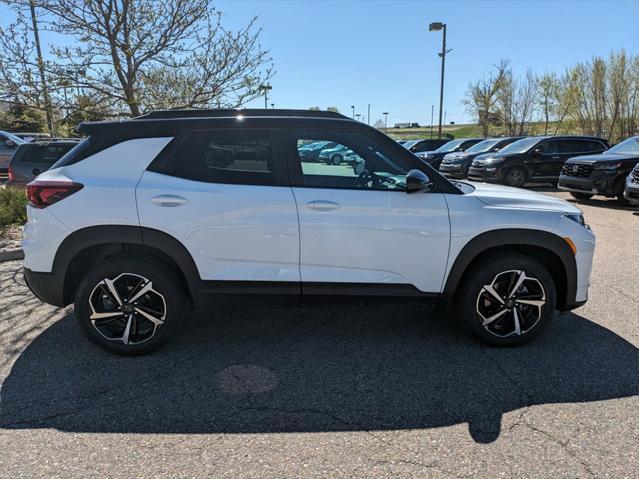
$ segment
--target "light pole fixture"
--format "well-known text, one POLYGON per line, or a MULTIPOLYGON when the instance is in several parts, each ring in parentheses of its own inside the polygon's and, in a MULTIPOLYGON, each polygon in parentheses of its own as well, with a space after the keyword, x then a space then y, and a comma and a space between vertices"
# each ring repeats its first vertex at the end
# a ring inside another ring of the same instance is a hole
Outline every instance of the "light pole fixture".
POLYGON ((355 116, 357 117, 357 120, 358 122, 361 116, 361 114, 356 114, 355 116))
POLYGON ((355 119, 355 106, 353 105, 351 105, 352 113, 352 118, 355 119))
POLYGON ((441 71, 440 94, 439 118, 438 129, 438 138, 442 138, 442 119, 443 107, 444 85, 445 60, 446 54, 452 50, 446 50, 446 24, 439 22, 434 22, 429 24, 429 31, 443 31, 442 42, 442 49, 439 55, 441 59, 441 71))
POLYGON ((272 109, 276 108, 275 107, 274 103, 272 103, 270 104, 272 109))
POLYGON ((384 115, 384 124, 385 132, 387 135, 387 117, 389 113, 390 112, 385 112, 381 113, 384 115))
POLYGON ((265 109, 268 109, 268 93, 271 89, 272 91, 272 86, 269 84, 263 84, 258 87, 259 91, 263 92, 264 96, 264 101, 265 109))

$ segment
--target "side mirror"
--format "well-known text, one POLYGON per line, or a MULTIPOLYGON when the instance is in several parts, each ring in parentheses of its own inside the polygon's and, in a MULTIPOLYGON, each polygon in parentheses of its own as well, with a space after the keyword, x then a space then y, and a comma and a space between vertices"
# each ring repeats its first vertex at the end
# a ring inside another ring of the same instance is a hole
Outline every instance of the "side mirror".
POLYGON ((360 175, 365 171, 366 165, 364 161, 358 158, 353 163, 353 169, 355 174, 359 176, 360 175))
POLYGON ((4 141, 6 147, 11 148, 15 148, 16 144, 13 140, 7 139, 6 138, 5 143, 4 141))
POLYGON ((420 191, 425 192, 431 191, 433 187, 433 183, 431 183, 429 177, 421 170, 414 169, 409 171, 406 177, 406 193, 412 193, 420 191))

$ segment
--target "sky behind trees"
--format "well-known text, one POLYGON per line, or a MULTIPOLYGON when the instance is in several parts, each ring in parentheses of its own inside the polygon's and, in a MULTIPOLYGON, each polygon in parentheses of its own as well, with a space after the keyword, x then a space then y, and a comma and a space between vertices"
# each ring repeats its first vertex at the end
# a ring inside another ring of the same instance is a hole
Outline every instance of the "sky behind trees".
MULTIPOLYGON (((639 54, 639 0, 579 1, 373 1, 217 0, 216 5, 225 14, 222 21, 226 28, 241 28, 256 14, 263 29, 260 42, 272 54, 277 72, 272 81, 271 102, 282 108, 335 107, 350 115, 350 105, 355 105, 358 113, 366 113, 367 104, 371 102, 371 123, 382 117, 382 111, 390 111, 389 124, 399 121, 430 123, 431 105, 435 104, 435 123, 439 94, 439 59, 437 54, 441 46, 441 33, 428 32, 428 23, 439 20, 448 24, 448 47, 454 49, 447 57, 445 104, 446 120, 464 123, 472 120, 462 103, 469 82, 482 77, 502 58, 510 59, 514 75, 524 75, 528 68, 539 74, 550 70, 559 73, 576 61, 588 61, 595 55, 607 56, 610 51, 624 48, 630 54, 639 54)), ((6 5, 0 3, 0 25, 5 25, 14 18, 6 5)), ((59 43, 60 38, 46 32, 42 34, 44 44, 59 43)), ((263 100, 255 100, 246 106, 263 107, 263 100)))
MULTIPOLYGON (((382 117, 381 112, 390 111, 389 123, 399 121, 417 121, 423 124, 430 123, 431 104, 435 104, 435 123, 438 109, 440 63, 437 54, 441 47, 441 33, 428 32, 428 22, 441 21, 448 24, 448 47, 454 49, 447 57, 445 107, 447 120, 462 123, 472 120, 461 103, 469 82, 480 78, 502 58, 510 59, 514 73, 523 76, 528 68, 540 74, 549 69, 561 74, 572 62, 589 60, 595 55, 607 56, 610 51, 625 48, 628 54, 639 54, 639 1, 369 1, 251 1, 219 0, 217 4, 228 22, 240 24, 252 15, 259 15, 263 26, 262 43, 271 51, 278 72, 272 82, 271 97, 276 106, 301 108, 335 106, 348 115, 353 103, 360 113, 366 113, 367 104, 372 103, 371 123, 382 117)), ((263 101, 254 100, 250 106, 263 106, 263 101)))

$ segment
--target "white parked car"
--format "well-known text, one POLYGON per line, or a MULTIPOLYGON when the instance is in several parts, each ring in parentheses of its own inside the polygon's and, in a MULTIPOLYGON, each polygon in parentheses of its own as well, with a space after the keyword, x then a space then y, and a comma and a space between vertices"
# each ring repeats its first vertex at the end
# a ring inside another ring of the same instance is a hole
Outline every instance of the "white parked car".
POLYGON ((74 302, 77 321, 88 338, 109 352, 138 355, 157 348, 173 334, 186 310, 213 310, 228 304, 236 306, 299 305, 310 299, 347 300, 419 301, 449 311, 470 331, 492 345, 522 344, 538 335, 550 322, 555 310, 567 311, 586 302, 595 241, 578 208, 558 198, 496 185, 451 182, 388 137, 374 129, 336 113, 287 110, 210 110, 156 112, 130 121, 85 123, 79 129, 89 136, 28 186, 28 222, 24 228, 25 278, 32 291, 45 302, 62 307, 74 302), (327 140, 351 149, 364 161, 355 168, 299 161, 298 145, 327 140))

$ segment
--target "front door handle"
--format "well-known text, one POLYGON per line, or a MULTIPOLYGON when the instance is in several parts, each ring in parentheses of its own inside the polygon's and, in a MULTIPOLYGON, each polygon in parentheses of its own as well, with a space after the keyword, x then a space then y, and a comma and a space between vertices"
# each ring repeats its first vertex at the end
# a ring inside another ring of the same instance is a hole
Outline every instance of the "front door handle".
POLYGON ((318 211, 328 211, 337 209, 341 207, 340 204, 332 201, 320 200, 314 200, 306 203, 306 207, 318 211))
POLYGON ((561 157, 559 156, 553 156, 552 159, 561 159, 561 157))
POLYGON ((174 207, 181 206, 187 203, 186 199, 182 197, 173 195, 159 195, 151 198, 151 202, 159 206, 168 207, 174 207))

